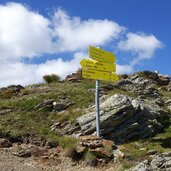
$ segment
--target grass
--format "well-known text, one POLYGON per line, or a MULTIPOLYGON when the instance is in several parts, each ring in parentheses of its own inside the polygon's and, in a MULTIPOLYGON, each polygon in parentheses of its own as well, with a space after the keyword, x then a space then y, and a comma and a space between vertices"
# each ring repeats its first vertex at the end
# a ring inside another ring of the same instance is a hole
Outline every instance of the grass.
POLYGON ((171 92, 162 90, 161 89, 160 94, 164 97, 170 97, 171 99, 171 92))
POLYGON ((93 103, 94 103, 94 94, 88 94, 88 89, 94 88, 94 82, 85 80, 85 82, 77 83, 70 83, 66 82, 62 83, 54 83, 41 85, 37 85, 29 86, 22 90, 20 94, 16 96, 11 95, 8 99, 6 98, 0 99, 0 109, 12 108, 12 112, 7 113, 3 115, 0 115, 0 134, 6 135, 7 133, 9 137, 24 137, 29 135, 39 139, 51 141, 60 145, 65 148, 70 148, 76 144, 76 140, 72 138, 60 136, 50 130, 51 125, 56 122, 62 122, 67 121, 74 122, 76 118, 82 114, 84 109, 93 103), (45 100, 52 99, 57 102, 61 100, 61 96, 65 96, 69 102, 74 102, 75 104, 67 109, 62 115, 58 115, 58 113, 52 112, 52 109, 42 110, 35 109, 35 106, 45 100))
POLYGON ((129 91, 125 91, 121 89, 117 88, 113 89, 115 90, 110 91, 109 95, 110 93, 110 95, 118 93, 127 95, 133 98, 137 97, 136 96, 134 93, 129 91))
MULTIPOLYGON (((122 160, 123 168, 123 170, 132 167, 135 163, 143 161, 147 159, 149 159, 149 155, 146 153, 150 150, 156 150, 158 154, 161 153, 170 151, 171 147, 171 124, 170 125, 170 126, 166 128, 164 132, 159 134, 154 137, 148 139, 131 142, 122 145, 128 150, 124 153, 126 154, 126 159, 122 160)), ((171 123, 171 119, 170 122, 171 123)))

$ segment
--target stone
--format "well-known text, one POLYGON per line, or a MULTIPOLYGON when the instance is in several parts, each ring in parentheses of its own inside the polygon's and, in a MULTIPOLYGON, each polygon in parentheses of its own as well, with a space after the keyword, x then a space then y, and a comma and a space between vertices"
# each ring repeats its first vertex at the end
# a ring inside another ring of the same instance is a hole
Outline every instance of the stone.
POLYGON ((18 95, 21 91, 21 90, 25 88, 24 87, 20 85, 11 85, 7 87, 0 88, 0 97, 3 98, 12 98, 10 97, 14 96, 18 95))
POLYGON ((4 115, 9 113, 13 111, 11 108, 6 108, 4 109, 0 109, 0 115, 4 115))
POLYGON ((94 135, 88 135, 86 136, 80 136, 79 139, 81 142, 85 142, 91 140, 102 140, 102 138, 100 137, 98 137, 94 135))
MULTIPOLYGON (((126 95, 120 94, 115 94, 100 103, 100 119, 101 135, 107 139, 111 139, 113 141, 117 143, 122 143, 129 140, 136 139, 141 139, 153 136, 157 133, 162 131, 164 127, 162 124, 162 119, 169 119, 169 113, 163 109, 159 105, 155 100, 152 101, 148 99, 134 99, 126 95)), ((85 115, 80 116, 76 119, 77 123, 80 127, 81 131, 79 132, 83 135, 95 134, 96 129, 95 108, 94 107, 87 110, 85 115)))
POLYGON ((141 171, 139 170, 146 171, 170 171, 171 169, 171 152, 166 152, 168 153, 164 153, 157 155, 151 155, 151 159, 152 158, 151 162, 147 161, 142 162, 140 163, 136 166, 126 171, 141 171))
POLYGON ((113 151, 113 155, 115 160, 117 160, 119 158, 124 158, 125 154, 121 151, 118 149, 117 149, 113 151))
POLYGON ((146 160, 140 163, 136 166, 135 167, 128 170, 125 171, 153 171, 151 167, 148 165, 148 161, 146 160))
POLYGON ((76 148, 76 152, 79 153, 84 153, 86 151, 86 147, 81 146, 77 146, 76 148))
POLYGON ((66 109, 70 106, 71 106, 71 103, 63 102, 55 102, 57 103, 53 103, 53 112, 59 112, 66 109))
POLYGON ((51 108, 52 110, 54 100, 52 99, 47 99, 49 100, 45 100, 34 107, 34 109, 42 110, 51 108))
POLYGON ((12 144, 9 140, 5 139, 0 139, 0 148, 7 148, 12 147, 12 144))
POLYGON ((110 158, 114 155, 113 154, 112 150, 105 148, 97 148, 93 149, 88 150, 93 153, 97 158, 110 158))
POLYGON ((144 148, 140 148, 139 151, 146 151, 148 149, 144 148))
POLYGON ((82 70, 80 70, 75 73, 73 73, 69 75, 64 79, 67 81, 76 82, 80 82, 82 79, 82 75, 81 77, 82 73, 82 70))
POLYGON ((157 153, 157 150, 154 149, 152 150, 147 151, 148 156, 149 155, 153 155, 157 153))
POLYGON ((76 131, 77 130, 74 124, 74 126, 73 126, 68 122, 67 121, 63 123, 56 122, 58 123, 54 123, 51 127, 51 130, 55 132, 60 135, 66 135, 74 131, 75 130, 76 131))
POLYGON ((104 147, 112 149, 115 149, 116 147, 113 141, 102 139, 103 148, 104 147))
POLYGON ((162 158, 158 156, 156 156, 151 162, 150 164, 154 171, 156 168, 156 170, 159 169, 160 169, 160 168, 163 164, 164 162, 165 164, 165 158, 162 158))
MULTIPOLYGON (((31 156, 37 157, 40 156, 46 156, 47 154, 47 150, 44 148, 37 147, 35 146, 34 148, 30 149, 31 156)), ((28 153, 29 153, 29 152, 28 151, 28 153)), ((21 155, 21 154, 20 153, 20 155, 21 155)))
POLYGON ((15 152, 12 154, 19 157, 23 157, 26 158, 31 157, 31 152, 28 148, 28 151, 27 149, 23 149, 21 150, 17 151, 19 152, 15 152))

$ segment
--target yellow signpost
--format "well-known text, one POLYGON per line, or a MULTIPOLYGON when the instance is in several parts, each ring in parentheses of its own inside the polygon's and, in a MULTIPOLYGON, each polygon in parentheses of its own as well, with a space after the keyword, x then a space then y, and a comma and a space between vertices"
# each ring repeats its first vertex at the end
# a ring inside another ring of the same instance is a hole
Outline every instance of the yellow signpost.
POLYGON ((102 71, 112 72, 116 72, 116 66, 115 64, 105 63, 99 62, 94 60, 82 59, 83 60, 79 63, 81 64, 83 69, 87 69, 85 68, 92 69, 102 71))
POLYGON ((114 56, 115 55, 109 52, 96 47, 90 46, 89 47, 89 57, 95 60, 100 62, 113 63, 116 61, 116 57, 114 56))
POLYGON ((99 80, 109 81, 114 82, 118 80, 118 76, 114 73, 110 72, 105 72, 97 70, 88 69, 84 69, 83 67, 82 72, 82 77, 85 78, 99 80))
POLYGON ((99 97, 99 80, 109 81, 114 82, 118 80, 118 76, 116 74, 116 64, 113 63, 117 60, 116 59, 115 56, 111 53, 96 47, 90 46, 89 47, 89 57, 93 59, 94 60, 82 59, 80 63, 82 67, 82 76, 83 78, 94 79, 96 80, 96 91, 95 95, 96 111, 96 132, 97 136, 100 136, 100 120, 99 97))

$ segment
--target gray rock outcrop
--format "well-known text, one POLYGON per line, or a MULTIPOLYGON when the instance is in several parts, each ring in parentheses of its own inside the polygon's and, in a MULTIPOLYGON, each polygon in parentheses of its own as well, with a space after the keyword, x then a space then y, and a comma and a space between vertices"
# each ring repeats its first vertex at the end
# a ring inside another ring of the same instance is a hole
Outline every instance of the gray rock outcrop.
MULTIPOLYGON (((108 139, 114 140, 114 142, 119 143, 125 142, 125 141, 138 138, 139 139, 150 137, 163 130, 163 121, 170 118, 169 113, 160 107, 155 101, 138 99, 134 99, 126 95, 120 94, 114 94, 101 103, 100 108, 100 119, 101 135, 108 139)), ((87 111, 85 115, 80 116, 77 121, 81 128, 81 134, 86 135, 95 133, 96 129, 95 114, 95 108, 91 108, 91 109, 87 111)))

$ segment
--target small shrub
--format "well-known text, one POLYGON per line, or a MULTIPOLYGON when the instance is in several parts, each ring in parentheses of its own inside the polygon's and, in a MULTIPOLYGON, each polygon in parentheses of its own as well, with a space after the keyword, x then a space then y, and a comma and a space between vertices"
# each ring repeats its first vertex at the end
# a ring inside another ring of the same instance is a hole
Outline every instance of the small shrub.
POLYGON ((52 83, 58 82, 60 79, 60 77, 58 75, 54 74, 50 75, 47 75, 43 76, 44 81, 49 84, 52 83))

